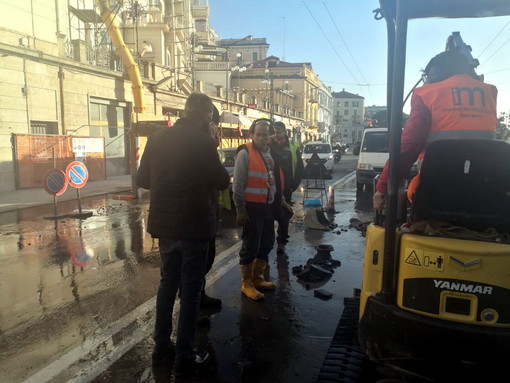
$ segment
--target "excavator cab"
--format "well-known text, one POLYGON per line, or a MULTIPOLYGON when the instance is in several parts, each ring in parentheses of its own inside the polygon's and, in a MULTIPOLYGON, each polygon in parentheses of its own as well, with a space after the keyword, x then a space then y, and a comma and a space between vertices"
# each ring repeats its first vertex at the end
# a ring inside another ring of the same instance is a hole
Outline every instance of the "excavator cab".
POLYGON ((459 364, 472 366, 499 365, 510 357, 510 144, 495 140, 440 140, 429 145, 421 168, 420 183, 414 194, 410 217, 411 225, 401 222, 398 172, 402 119, 406 38, 408 20, 435 17, 454 18, 510 15, 510 3, 506 0, 380 0, 380 13, 387 23, 388 37, 388 102, 390 137, 390 171, 386 212, 383 224, 377 220, 367 227, 358 328, 359 346, 372 361, 399 368, 430 371, 441 365, 451 366, 459 364))

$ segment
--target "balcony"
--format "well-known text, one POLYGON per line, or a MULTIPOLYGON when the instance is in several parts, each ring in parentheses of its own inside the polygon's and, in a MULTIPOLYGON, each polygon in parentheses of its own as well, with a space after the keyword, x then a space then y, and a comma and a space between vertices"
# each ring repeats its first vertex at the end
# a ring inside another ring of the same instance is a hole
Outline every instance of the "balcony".
POLYGON ((228 63, 226 62, 195 62, 194 65, 194 70, 213 71, 213 70, 220 71, 224 71, 228 70, 228 63))

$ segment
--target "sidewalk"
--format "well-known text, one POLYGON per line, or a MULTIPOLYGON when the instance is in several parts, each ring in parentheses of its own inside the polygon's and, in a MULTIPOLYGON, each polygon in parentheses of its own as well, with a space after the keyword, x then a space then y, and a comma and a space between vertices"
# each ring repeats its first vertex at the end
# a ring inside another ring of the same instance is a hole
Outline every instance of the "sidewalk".
MULTIPOLYGON (((53 195, 48 193, 42 188, 18 190, 10 192, 0 193, 0 213, 6 212, 29 207, 48 204, 53 204, 53 195)), ((90 197, 103 194, 116 193, 129 193, 131 189, 131 175, 124 175, 122 176, 110 177, 105 180, 88 182, 84 187, 80 189, 80 198, 90 197)), ((68 186, 67 190, 61 195, 57 197, 57 203, 61 201, 68 201, 77 199, 77 193, 75 188, 68 186)))

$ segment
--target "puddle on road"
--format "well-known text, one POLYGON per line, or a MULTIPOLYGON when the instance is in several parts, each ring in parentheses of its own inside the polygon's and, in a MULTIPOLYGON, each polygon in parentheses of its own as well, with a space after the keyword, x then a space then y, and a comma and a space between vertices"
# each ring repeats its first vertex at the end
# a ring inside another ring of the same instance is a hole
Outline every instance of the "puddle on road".
MULTIPOLYGON (((159 255, 152 257, 157 248, 146 232, 146 205, 113 200, 107 196, 84 198, 82 202, 83 210, 94 210, 94 215, 88 219, 63 218, 56 220, 47 220, 42 217, 53 213, 53 206, 41 206, 0 214, 0 285, 0 327, 2 331, 0 342, 0 374, 9 381, 17 381, 29 371, 35 371, 78 345, 132 309, 154 296, 156 287, 146 281, 156 279, 159 272, 159 255)), ((59 212, 72 211, 76 208, 75 202, 59 203, 59 212)))

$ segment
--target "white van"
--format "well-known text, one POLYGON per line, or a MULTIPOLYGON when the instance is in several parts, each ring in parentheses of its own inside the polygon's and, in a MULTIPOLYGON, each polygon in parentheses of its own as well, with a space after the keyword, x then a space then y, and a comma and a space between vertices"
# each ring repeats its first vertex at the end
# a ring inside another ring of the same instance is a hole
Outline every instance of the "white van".
POLYGON ((366 128, 363 133, 361 144, 359 147, 354 149, 354 154, 359 151, 358 164, 357 162, 356 176, 357 188, 358 192, 364 189, 368 191, 372 189, 373 181, 376 176, 381 173, 389 156, 389 134, 387 128, 366 128))
MULTIPOLYGON (((359 147, 355 148, 353 154, 359 154, 356 172, 357 194, 364 191, 369 192, 373 192, 373 180, 377 175, 382 173, 387 160, 389 159, 389 133, 387 128, 366 128, 363 133, 361 144, 359 147)), ((411 168, 407 180, 410 181, 417 173, 417 161, 411 168)))

